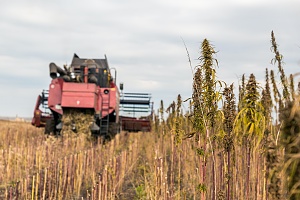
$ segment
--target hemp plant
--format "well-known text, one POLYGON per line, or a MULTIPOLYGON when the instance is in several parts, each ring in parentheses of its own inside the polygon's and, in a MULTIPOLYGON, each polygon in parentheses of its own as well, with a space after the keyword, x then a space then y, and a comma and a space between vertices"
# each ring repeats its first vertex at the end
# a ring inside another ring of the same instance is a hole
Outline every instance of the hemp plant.
MULTIPOLYGON (((214 146, 212 142, 212 138, 214 138, 216 133, 216 121, 218 114, 218 103, 221 99, 221 94, 218 90, 218 84, 220 83, 216 78, 216 73, 215 68, 218 64, 217 59, 213 58, 216 53, 213 47, 207 39, 204 39, 201 46, 201 56, 197 59, 201 62, 196 66, 196 68, 193 80, 193 93, 192 97, 193 101, 193 127, 196 132, 197 139, 200 141, 202 137, 204 142, 200 145, 204 152, 205 156, 209 156, 207 154, 208 150, 207 147, 208 143, 210 147, 209 152, 211 152, 213 165, 212 170, 212 174, 213 178, 212 183, 212 199, 216 199, 216 190, 215 155, 215 151, 214 146)), ((205 175, 206 169, 204 163, 203 170, 203 184, 207 182, 205 175)), ((205 159, 204 157, 204 162, 206 162, 205 159)))
POLYGON ((232 199, 232 191, 231 191, 233 181, 232 178, 233 174, 232 173, 231 159, 232 150, 234 150, 233 130, 234 120, 236 116, 236 107, 235 96, 233 90, 233 85, 232 83, 229 87, 225 87, 223 93, 223 95, 225 99, 223 107, 224 119, 223 123, 225 135, 223 139, 224 150, 227 154, 227 200, 232 199))
POLYGON ((251 168, 250 170, 251 156, 252 152, 257 149, 262 139, 265 128, 265 119, 263 106, 261 105, 259 92, 258 91, 259 87, 256 81, 254 74, 251 74, 245 89, 245 93, 243 97, 241 102, 239 102, 240 106, 240 109, 235 120, 234 125, 235 133, 237 139, 242 141, 242 145, 246 148, 247 159, 246 186, 246 199, 250 199, 250 174, 251 168))

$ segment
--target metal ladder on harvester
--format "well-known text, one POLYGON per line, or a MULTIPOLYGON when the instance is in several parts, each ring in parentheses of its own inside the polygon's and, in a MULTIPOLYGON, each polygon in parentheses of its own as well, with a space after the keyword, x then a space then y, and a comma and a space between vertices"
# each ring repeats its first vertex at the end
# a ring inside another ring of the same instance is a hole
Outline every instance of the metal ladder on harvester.
POLYGON ((109 111, 110 101, 110 97, 109 93, 105 93, 105 91, 101 96, 102 100, 101 109, 101 114, 102 114, 100 122, 100 135, 105 136, 107 136, 109 131, 109 111), (103 117, 104 116, 106 117, 103 117))

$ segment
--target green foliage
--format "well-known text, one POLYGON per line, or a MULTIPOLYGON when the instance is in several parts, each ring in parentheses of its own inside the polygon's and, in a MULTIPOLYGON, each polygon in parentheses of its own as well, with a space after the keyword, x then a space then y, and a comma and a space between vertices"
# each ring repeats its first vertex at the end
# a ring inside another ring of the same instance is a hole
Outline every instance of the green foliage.
POLYGON ((147 193, 145 189, 145 187, 142 183, 141 185, 139 185, 135 188, 136 196, 133 198, 136 200, 143 200, 147 199, 146 196, 147 198, 147 193))
POLYGON ((289 87, 292 99, 290 100, 295 101, 295 93, 296 95, 294 88, 294 78, 292 74, 290 74, 289 80, 290 82, 289 87))
POLYGON ((207 188, 205 184, 203 183, 201 183, 196 186, 196 191, 201 194, 202 193, 206 193, 207 192, 207 188))
POLYGON ((278 89, 277 87, 276 80, 274 73, 274 72, 272 69, 270 72, 272 85, 273 89, 273 95, 275 103, 279 103, 278 102, 281 104, 282 103, 281 100, 281 94, 278 89))
POLYGON ((160 117, 161 120, 164 121, 164 105, 163 100, 161 100, 160 105, 159 111, 160 117))
POLYGON ((205 157, 203 156, 205 156, 205 152, 203 148, 196 148, 196 151, 197 155, 205 157))
POLYGON ((193 101, 193 126, 197 133, 202 133, 209 127, 213 128, 216 124, 216 116, 218 108, 218 103, 222 97, 218 90, 218 86, 220 82, 216 80, 216 73, 214 67, 218 65, 217 61, 214 57, 215 51, 212 46, 207 39, 204 39, 201 46, 201 55, 198 59, 201 63, 196 67, 196 71, 194 75, 193 89, 193 93, 192 97, 193 101))
POLYGON ((265 120, 264 111, 263 107, 260 102, 260 97, 258 91, 258 86, 255 79, 255 75, 251 74, 246 87, 246 91, 241 103, 242 107, 237 116, 234 123, 235 131, 237 138, 240 139, 244 137, 253 144, 257 147, 261 140, 265 129, 265 120))
POLYGON ((271 37, 272 49, 275 54, 275 58, 274 58, 270 61, 275 64, 277 63, 278 65, 278 71, 279 69, 281 83, 283 87, 283 97, 286 101, 290 101, 290 95, 289 86, 287 82, 288 82, 283 68, 282 65, 283 56, 280 53, 278 49, 278 46, 276 42, 274 33, 272 30, 271 35, 271 37))
POLYGON ((233 139, 232 134, 234 126, 234 121, 236 117, 236 111, 235 96, 233 90, 233 84, 231 84, 230 87, 225 87, 223 93, 223 95, 225 99, 223 107, 224 119, 223 124, 224 136, 223 140, 223 144, 225 151, 229 152, 232 148, 233 144, 233 139))
POLYGON ((300 103, 299 96, 296 101, 288 103, 286 107, 281 111, 281 117, 282 117, 281 121, 283 122, 281 140, 282 144, 285 148, 285 159, 284 157, 285 165, 285 172, 287 177, 287 181, 288 189, 290 195, 289 199, 294 200, 299 199, 300 197, 300 152, 300 111, 299 107, 300 103))
POLYGON ((238 107, 238 111, 240 111, 240 107, 242 107, 242 100, 244 97, 246 89, 245 88, 245 76, 244 74, 242 75, 241 84, 239 86, 239 97, 238 101, 239 103, 238 107))
POLYGON ((266 82, 264 90, 263 89, 262 94, 261 103, 264 108, 264 116, 266 117, 266 121, 268 124, 271 120, 271 115, 273 103, 272 104, 271 92, 269 82, 269 76, 268 69, 266 69, 266 82))

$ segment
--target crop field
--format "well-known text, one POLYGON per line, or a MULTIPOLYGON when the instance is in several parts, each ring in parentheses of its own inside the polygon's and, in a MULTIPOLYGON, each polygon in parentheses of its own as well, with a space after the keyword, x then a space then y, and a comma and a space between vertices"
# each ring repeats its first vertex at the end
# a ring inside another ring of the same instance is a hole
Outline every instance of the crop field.
POLYGON ((202 42, 198 65, 194 68, 193 91, 189 100, 182 99, 179 94, 171 105, 165 106, 163 101, 153 116, 151 132, 142 132, 134 133, 122 132, 110 141, 104 144, 97 140, 92 139, 83 133, 66 134, 58 137, 45 135, 43 129, 38 129, 25 122, 0 121, 0 199, 73 199, 110 200, 114 199, 189 200, 276 200, 288 199, 293 200, 300 199, 300 96, 292 75, 285 76, 282 61, 283 57, 280 53, 272 31, 271 38, 271 49, 274 54, 273 63, 278 70, 266 69, 265 83, 258 83, 254 74, 243 76, 236 95, 233 85, 227 85, 217 78, 215 50, 207 39, 202 42), (184 113, 182 107, 182 103, 189 103, 191 109, 184 113))

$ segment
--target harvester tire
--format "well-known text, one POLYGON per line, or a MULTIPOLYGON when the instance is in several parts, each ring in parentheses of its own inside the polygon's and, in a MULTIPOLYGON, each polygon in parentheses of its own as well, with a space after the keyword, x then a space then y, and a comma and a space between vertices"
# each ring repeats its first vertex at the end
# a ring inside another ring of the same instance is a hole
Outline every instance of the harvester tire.
POLYGON ((50 133, 55 134, 55 123, 54 119, 48 119, 47 121, 46 119, 45 130, 45 134, 52 134, 50 133))

